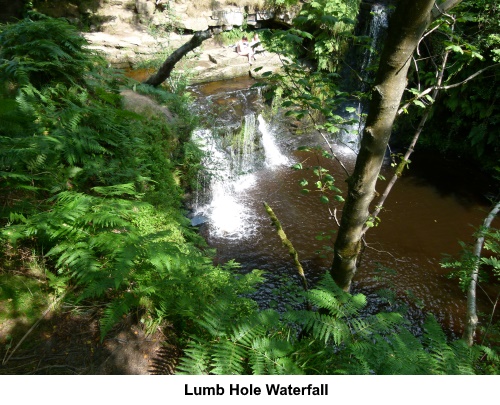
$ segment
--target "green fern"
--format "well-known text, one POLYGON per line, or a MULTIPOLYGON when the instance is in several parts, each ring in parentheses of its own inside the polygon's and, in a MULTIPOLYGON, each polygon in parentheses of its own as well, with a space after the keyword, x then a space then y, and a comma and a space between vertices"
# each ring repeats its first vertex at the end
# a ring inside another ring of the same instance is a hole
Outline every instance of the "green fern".
POLYGON ((122 319, 122 316, 127 314, 130 312, 130 308, 136 307, 138 305, 138 301, 137 297, 130 293, 126 293, 116 298, 109 304, 107 306, 103 312, 103 315, 100 320, 101 328, 101 338, 104 338, 107 333, 122 319))
POLYGON ((98 61, 104 65, 103 59, 99 58, 93 51, 84 46, 88 44, 84 37, 80 35, 78 31, 64 20, 49 18, 37 13, 31 12, 29 17, 17 23, 0 27, 0 60, 6 61, 0 65, 0 79, 6 80, 11 79, 23 86, 30 82, 39 88, 54 81, 64 82, 68 84, 75 84, 83 81, 85 74, 94 69, 94 64, 98 61))
POLYGON ((405 320, 400 313, 381 313, 360 318, 364 297, 352 296, 332 285, 331 277, 327 274, 318 287, 307 293, 309 301, 321 306, 322 314, 315 311, 291 311, 281 315, 273 311, 255 311, 252 316, 237 319, 225 316, 226 306, 217 306, 204 312, 199 324, 203 329, 186 349, 187 355, 181 360, 179 371, 183 373, 199 372, 206 374, 250 373, 255 374, 472 374, 486 368, 496 370, 493 365, 497 358, 494 351, 480 347, 469 348, 460 340, 450 343, 435 318, 429 316, 424 325, 424 337, 413 336, 405 327, 405 320), (486 356, 491 359, 480 368, 486 356), (203 359, 203 368, 200 368, 199 356, 203 359))

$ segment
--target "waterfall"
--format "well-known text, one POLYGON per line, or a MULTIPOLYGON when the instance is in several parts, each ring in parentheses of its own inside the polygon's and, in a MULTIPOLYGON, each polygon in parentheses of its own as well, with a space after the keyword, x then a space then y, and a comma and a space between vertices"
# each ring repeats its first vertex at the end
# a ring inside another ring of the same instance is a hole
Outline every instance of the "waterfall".
POLYGON ((247 114, 244 118, 243 135, 236 138, 236 143, 235 147, 231 149, 236 166, 235 174, 242 173, 247 173, 253 169, 255 156, 256 128, 255 114, 247 114))
POLYGON ((194 216, 192 220, 193 226, 208 222, 211 235, 219 238, 238 239, 252 235, 255 231, 254 220, 256 215, 246 204, 246 195, 256 183, 257 175, 262 171, 271 170, 289 163, 289 159, 283 155, 277 145, 274 133, 260 114, 257 119, 259 125, 257 129, 255 114, 246 114, 242 130, 231 145, 224 145, 224 138, 216 137, 210 130, 204 129, 197 131, 192 135, 206 154, 202 163, 205 168, 205 179, 200 179, 200 184, 207 184, 204 190, 199 191, 194 202, 194 216))
MULTIPOLYGON (((199 142, 206 155, 202 163, 206 170, 205 175, 207 179, 200 182, 207 185, 204 190, 199 190, 195 203, 192 225, 197 225, 206 221, 210 222, 214 235, 224 237, 237 237, 242 230, 246 230, 246 225, 250 214, 244 204, 239 197, 245 190, 254 184, 254 177, 251 173, 238 175, 239 170, 246 164, 245 158, 240 158, 231 152, 226 152, 219 141, 210 130, 196 130, 192 137, 199 142), (232 157, 236 158, 236 164, 232 157)), ((251 149, 246 147, 247 152, 251 149)))
POLYGON ((289 160, 286 156, 282 154, 275 141, 274 135, 269 128, 263 117, 260 114, 258 118, 259 125, 259 129, 262 135, 261 141, 264 149, 265 155, 265 163, 267 167, 272 167, 289 164, 289 160))
MULTIPOLYGON (((372 81, 374 77, 374 68, 373 64, 375 55, 380 51, 384 37, 388 27, 389 14, 387 6, 382 4, 367 5, 368 9, 360 9, 360 16, 363 14, 358 25, 357 36, 366 36, 369 40, 363 49, 363 53, 359 54, 359 49, 353 49, 353 54, 347 57, 355 62, 353 68, 358 71, 364 82, 361 86, 352 80, 347 79, 345 86, 350 90, 358 88, 363 91, 368 91, 366 84, 372 81)), ((339 133, 337 141, 356 153, 359 149, 359 143, 364 127, 364 119, 362 115, 367 113, 367 108, 361 100, 354 100, 346 103, 343 107, 347 110, 343 115, 350 123, 344 125, 342 131, 339 133)))
POLYGON ((365 34, 370 39, 369 48, 364 52, 360 70, 361 75, 367 82, 371 79, 373 75, 371 71, 373 58, 376 53, 381 49, 381 37, 383 33, 385 33, 388 27, 388 15, 387 8, 384 6, 375 4, 371 9, 371 16, 370 23, 365 34))

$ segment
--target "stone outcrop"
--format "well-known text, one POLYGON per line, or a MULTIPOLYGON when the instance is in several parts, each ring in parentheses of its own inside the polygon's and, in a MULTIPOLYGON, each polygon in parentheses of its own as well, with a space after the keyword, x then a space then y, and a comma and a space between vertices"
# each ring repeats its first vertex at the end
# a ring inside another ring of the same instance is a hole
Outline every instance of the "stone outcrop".
MULTIPOLYGON (((53 0, 49 2, 42 0, 34 0, 36 10, 55 17, 65 17, 84 28, 84 35, 89 42, 91 48, 101 51, 112 65, 120 68, 135 69, 144 61, 159 57, 164 59, 171 52, 190 40, 192 32, 210 30, 215 34, 238 27, 249 26, 258 29, 264 24, 270 24, 274 21, 279 21, 280 25, 290 24, 294 16, 293 10, 285 13, 278 13, 272 10, 258 8, 256 4, 263 3, 255 0, 232 2, 225 0, 200 0, 196 2, 185 0, 53 0)), ((224 79, 249 74, 260 75, 253 70, 263 64, 263 59, 259 60, 258 56, 255 64, 250 66, 246 58, 236 54, 232 48, 225 48, 212 42, 196 50, 197 56, 191 56, 189 63, 184 63, 178 70, 190 71, 193 82, 199 82, 224 79)), ((265 66, 270 70, 275 70, 281 65, 278 56, 267 53, 265 66)))
MULTIPOLYGON (((185 73, 189 83, 200 83, 227 79, 247 75, 258 78, 266 71, 275 71, 281 68, 282 64, 278 55, 266 51, 256 54, 256 60, 250 65, 246 56, 241 56, 237 54, 234 47, 217 45, 214 41, 208 40, 177 65, 174 71, 185 73), (255 71, 259 67, 263 68, 255 71)), ((174 50, 183 43, 189 40, 190 36, 178 36, 173 39, 164 39, 155 38, 145 32, 135 31, 130 31, 115 35, 101 32, 85 34, 91 48, 102 52, 108 61, 116 67, 127 69, 133 69, 140 65, 141 61, 156 58, 160 55, 168 56, 168 49, 174 50)))
POLYGON ((251 1, 230 2, 226 1, 203 1, 195 2, 187 0, 136 0, 136 7, 139 19, 143 23, 147 23, 157 27, 168 26, 191 31, 202 31, 212 28, 216 30, 230 30, 234 27, 240 27, 246 25, 260 28, 262 23, 276 20, 290 25, 295 13, 277 13, 270 9, 260 9, 251 1))
MULTIPOLYGON (((93 49, 103 52, 109 62, 116 67, 134 69, 146 60, 166 56, 189 40, 193 34, 180 35, 178 30, 199 31, 210 29, 217 33, 246 23, 257 28, 262 22, 276 18, 273 12, 254 10, 247 14, 248 6, 223 6, 216 2, 211 2, 213 9, 192 10, 192 2, 181 0, 169 1, 167 10, 164 2, 157 0, 135 0, 135 9, 128 7, 128 14, 124 10, 123 1, 112 1, 98 10, 103 22, 100 27, 101 31, 84 33, 93 49), (117 18, 107 18, 112 14, 117 18)), ((232 78, 249 74, 256 77, 265 71, 274 71, 281 67, 281 63, 277 55, 266 53, 264 66, 264 55, 257 55, 255 63, 250 67, 246 57, 239 56, 232 47, 224 47, 208 40, 175 70, 188 74, 189 82, 196 83, 232 78), (256 67, 266 67, 259 72, 254 71, 256 67)))
POLYGON ((198 59, 190 70, 188 75, 190 83, 200 83, 212 81, 223 80, 246 75, 256 78, 262 77, 263 72, 274 72, 278 70, 283 66, 278 55, 265 51, 257 54, 254 61, 249 65, 247 57, 238 55, 232 47, 217 47, 206 50, 199 55, 198 59))

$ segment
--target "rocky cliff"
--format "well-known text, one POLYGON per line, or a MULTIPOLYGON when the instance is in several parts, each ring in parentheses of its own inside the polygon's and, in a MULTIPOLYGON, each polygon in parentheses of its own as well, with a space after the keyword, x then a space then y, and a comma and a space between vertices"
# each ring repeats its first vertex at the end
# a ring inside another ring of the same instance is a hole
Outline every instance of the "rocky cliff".
MULTIPOLYGON (((238 27, 252 27, 256 29, 275 24, 286 25, 291 24, 294 12, 279 12, 264 7, 264 0, 247 0, 235 3, 228 0, 199 0, 195 2, 184 0, 39 0, 34 2, 35 9, 45 14, 56 17, 65 17, 81 27, 92 48, 102 51, 111 64, 118 67, 134 69, 142 61, 166 54, 187 42, 195 31, 204 31, 209 29, 215 34, 238 27)), ((189 69, 192 82, 200 82, 225 79, 255 72, 255 67, 264 66, 263 54, 252 67, 245 58, 236 54, 232 48, 219 45, 214 41, 207 40, 192 59, 190 64, 185 64, 180 69, 189 69)), ((281 65, 277 55, 265 53, 265 70, 276 70, 281 65)))

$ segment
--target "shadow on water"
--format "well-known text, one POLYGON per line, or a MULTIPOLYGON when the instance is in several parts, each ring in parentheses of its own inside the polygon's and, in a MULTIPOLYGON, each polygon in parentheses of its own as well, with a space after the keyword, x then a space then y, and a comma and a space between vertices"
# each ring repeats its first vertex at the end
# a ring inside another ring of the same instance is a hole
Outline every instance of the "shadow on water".
POLYGON ((465 208, 472 208, 483 205, 487 207, 490 203, 487 197, 488 193, 492 188, 492 186, 478 168, 460 159, 448 159, 444 162, 441 155, 429 151, 424 154, 417 151, 412 156, 411 170, 406 175, 414 182, 415 186, 429 187, 433 187, 440 197, 452 197, 465 208))

